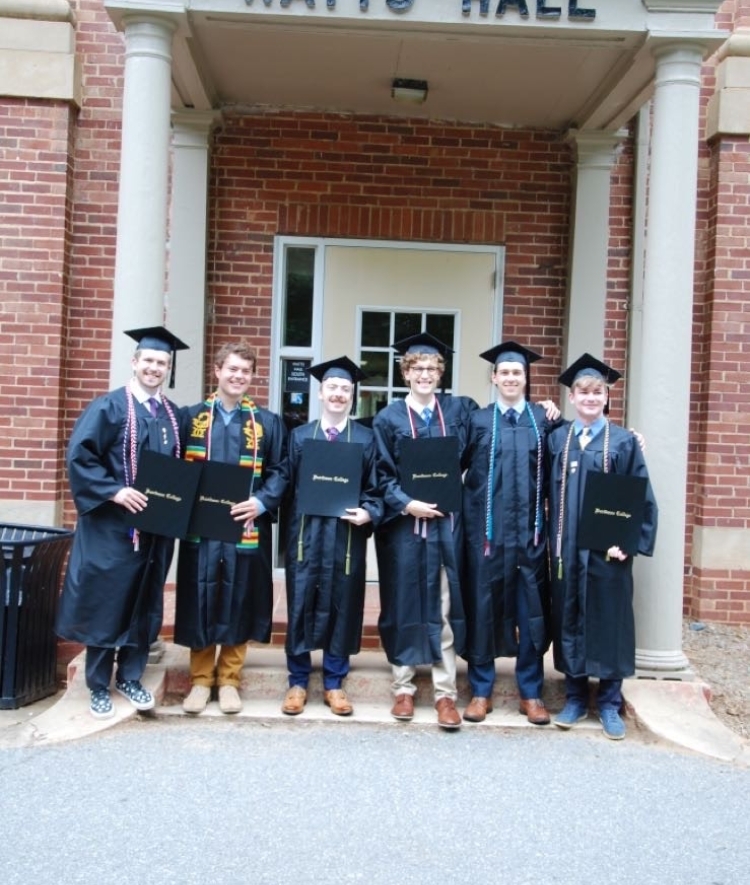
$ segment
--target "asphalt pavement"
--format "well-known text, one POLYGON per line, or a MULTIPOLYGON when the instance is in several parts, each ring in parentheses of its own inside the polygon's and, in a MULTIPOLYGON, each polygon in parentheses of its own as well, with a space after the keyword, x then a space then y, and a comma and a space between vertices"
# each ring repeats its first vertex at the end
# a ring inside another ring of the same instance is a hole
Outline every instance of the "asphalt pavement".
POLYGON ((341 883, 420 885, 454 882, 488 885, 637 883, 651 885, 746 885, 750 868, 749 770, 696 755, 638 741, 610 742, 594 730, 566 733, 554 729, 468 728, 449 734, 429 724, 380 724, 202 716, 195 719, 143 715, 88 739, 42 746, 0 749, 0 818, 4 822, 0 872, 4 885, 57 882, 91 885, 249 883, 256 885, 309 885, 341 883))

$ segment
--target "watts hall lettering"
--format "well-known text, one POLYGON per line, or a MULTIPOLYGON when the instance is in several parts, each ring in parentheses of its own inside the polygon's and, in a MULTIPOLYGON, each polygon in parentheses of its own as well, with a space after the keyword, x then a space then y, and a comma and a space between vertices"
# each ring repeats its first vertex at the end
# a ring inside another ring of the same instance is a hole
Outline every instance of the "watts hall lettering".
MULTIPOLYGON (((534 6, 536 19, 555 20, 562 18, 563 6, 552 6, 553 0, 496 0, 456 0, 461 6, 461 11, 464 16, 469 16, 478 5, 480 16, 488 16, 493 5, 495 17, 502 18, 509 14, 515 14, 525 18, 530 18, 530 6, 534 6)), ((579 7, 579 0, 567 0, 567 18, 573 20, 590 21, 596 18, 596 9, 579 7)), ((421 1, 424 5, 430 0, 379 0, 394 13, 404 13, 418 6, 421 1)), ((359 0, 360 11, 367 12, 371 5, 370 0, 359 0)), ((278 0, 281 9, 293 6, 294 0, 278 0)), ((325 4, 328 9, 336 9, 337 0, 325 0, 325 4)), ((316 0, 297 0, 304 3, 309 8, 316 8, 316 0)), ((270 7, 274 5, 275 0, 262 0, 265 6, 270 7)), ((252 5, 253 0, 245 0, 246 5, 252 5)))

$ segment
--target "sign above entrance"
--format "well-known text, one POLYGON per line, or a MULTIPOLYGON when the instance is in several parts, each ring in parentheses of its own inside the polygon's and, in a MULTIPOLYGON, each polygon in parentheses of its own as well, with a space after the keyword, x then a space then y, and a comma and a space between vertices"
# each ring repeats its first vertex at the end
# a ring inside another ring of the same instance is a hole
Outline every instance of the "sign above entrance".
MULTIPOLYGON (((491 5, 497 4, 494 10, 495 17, 502 18, 509 14, 514 14, 524 18, 529 18, 531 2, 535 5, 535 15, 537 19, 554 20, 562 18, 562 6, 551 5, 556 0, 492 0, 455 0, 464 16, 470 16, 478 3, 480 16, 489 16, 491 5)), ((593 8, 579 8, 579 0, 567 0, 567 16, 569 20, 590 21, 595 19, 597 11, 593 8)), ((405 13, 418 6, 419 0, 373 0, 373 7, 377 1, 393 12, 399 14, 405 13)), ((358 0, 360 12, 368 12, 371 4, 369 0, 358 0)), ((293 4, 294 0, 278 0, 281 9, 290 8, 293 4)), ((336 9, 337 0, 325 0, 325 4, 328 9, 336 9)), ((316 0, 302 0, 309 9, 316 9, 316 0)), ((274 5, 275 0, 263 0, 264 6, 269 7, 274 5)), ((252 5, 253 0, 245 0, 246 5, 252 5)), ((432 0, 422 0, 423 4, 432 0)), ((353 3, 357 0, 348 0, 353 3)))

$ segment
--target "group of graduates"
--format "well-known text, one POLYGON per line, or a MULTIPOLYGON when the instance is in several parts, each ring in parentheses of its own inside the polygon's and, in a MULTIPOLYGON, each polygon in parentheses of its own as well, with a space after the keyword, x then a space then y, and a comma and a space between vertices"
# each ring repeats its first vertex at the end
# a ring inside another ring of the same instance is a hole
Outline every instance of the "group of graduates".
MULTIPOLYGON (((567 729, 588 715, 588 677, 598 678, 597 707, 607 737, 623 738, 621 681, 635 671, 632 559, 616 546, 602 552, 577 546, 577 523, 587 474, 592 471, 648 476, 637 437, 607 420, 608 388, 620 375, 587 353, 561 375, 577 417, 564 423, 555 404, 529 402, 529 366, 540 356, 512 341, 480 354, 491 364, 497 401, 482 409, 470 398, 439 393, 450 348, 426 332, 395 343, 407 394, 379 411, 369 428, 349 415, 365 373, 346 356, 310 367, 319 384, 320 418, 286 432, 279 416, 259 406, 248 396, 257 357, 245 343, 225 345, 215 357, 216 390, 202 403, 180 410, 161 393, 176 351, 186 346, 163 328, 128 332, 137 342, 130 383, 91 402, 75 425, 66 460, 79 519, 58 613, 58 634, 86 645, 86 677, 94 717, 114 715, 110 684, 140 710, 153 708, 155 699, 140 681, 162 620, 162 593, 173 550, 173 540, 128 528, 128 516, 146 508, 149 499, 134 487, 139 456, 143 448, 192 460, 217 460, 247 467, 248 483, 230 512, 243 529, 239 544, 203 538, 182 540, 177 568, 175 642, 190 648, 190 691, 182 703, 186 713, 202 713, 217 686, 220 709, 227 714, 241 711, 240 683, 247 641, 269 642, 272 617, 272 524, 280 507, 288 508, 285 562, 288 617, 286 648, 289 686, 281 707, 287 715, 299 715, 306 705, 313 650, 322 649, 324 701, 337 716, 354 711, 344 687, 352 655, 360 651, 366 579, 367 542, 374 531, 380 586, 379 636, 393 672, 394 719, 413 718, 416 667, 430 665, 438 725, 458 729, 456 656, 467 660, 471 697, 462 719, 479 723, 492 712, 496 657, 515 657, 520 712, 536 725, 551 722, 543 700, 544 656, 552 640, 554 666, 565 674, 566 702, 553 723, 567 729), (303 512, 298 494, 304 446, 310 439, 357 445, 361 456, 359 502, 338 517, 303 512), (417 500, 403 491, 401 461, 408 440, 455 436, 463 478, 461 510, 441 512, 435 503, 417 500)), ((651 555, 656 535, 656 504, 649 484, 638 552, 651 555)))

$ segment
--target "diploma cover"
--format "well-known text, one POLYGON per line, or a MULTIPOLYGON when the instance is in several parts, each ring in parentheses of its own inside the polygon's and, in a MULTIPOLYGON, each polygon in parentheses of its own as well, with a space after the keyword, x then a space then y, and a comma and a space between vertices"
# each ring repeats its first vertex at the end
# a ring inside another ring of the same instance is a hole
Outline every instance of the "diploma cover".
POLYGON ((297 487, 297 507, 302 514, 329 517, 341 517, 348 508, 359 507, 362 472, 362 443, 346 443, 340 439, 334 442, 323 440, 305 439, 302 446, 297 487))
POLYGON ((142 450, 139 457, 134 487, 148 496, 148 506, 137 514, 127 513, 127 524, 139 530, 172 538, 185 538, 188 533, 188 526, 200 476, 200 466, 177 458, 149 450, 142 450))
POLYGON ((243 467, 237 464, 209 460, 201 462, 202 467, 201 475, 189 528, 190 535, 237 544, 241 539, 244 523, 235 520, 230 514, 231 507, 240 502, 248 499, 251 493, 250 484, 254 474, 252 468, 243 467))
POLYGON ((581 548, 605 551, 612 546, 618 546, 625 553, 631 556, 637 554, 641 531, 645 515, 645 505, 648 480, 644 477, 600 472, 588 472, 579 521, 577 544, 581 548))
POLYGON ((399 463, 399 480, 402 490, 411 498, 432 504, 437 504, 438 509, 444 513, 461 511, 461 478, 457 437, 448 437, 407 438, 402 440, 399 463))

